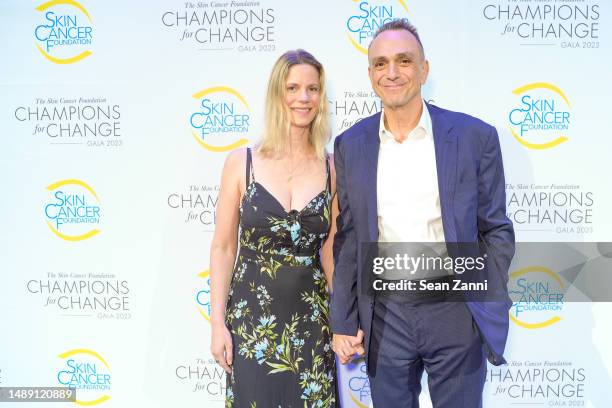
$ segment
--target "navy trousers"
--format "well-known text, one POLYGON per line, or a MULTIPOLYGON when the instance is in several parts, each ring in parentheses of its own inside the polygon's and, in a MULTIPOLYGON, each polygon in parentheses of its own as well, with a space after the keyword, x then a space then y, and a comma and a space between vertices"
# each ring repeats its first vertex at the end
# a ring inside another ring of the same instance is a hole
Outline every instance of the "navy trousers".
POLYGON ((386 299, 377 299, 374 308, 369 351, 368 366, 372 400, 375 408, 418 408, 423 370, 428 373, 428 387, 434 408, 482 408, 482 396, 486 371, 486 360, 482 342, 477 328, 465 303, 444 301, 420 303, 416 302, 402 302, 386 299))

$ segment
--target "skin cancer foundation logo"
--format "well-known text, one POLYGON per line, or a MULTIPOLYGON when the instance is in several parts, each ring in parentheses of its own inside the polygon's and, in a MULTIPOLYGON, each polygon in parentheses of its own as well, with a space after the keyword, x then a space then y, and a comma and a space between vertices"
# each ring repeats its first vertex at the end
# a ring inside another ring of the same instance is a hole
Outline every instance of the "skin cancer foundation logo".
POLYGON ((562 90, 553 84, 541 82, 524 85, 511 91, 518 97, 508 115, 510 131, 515 140, 528 149, 542 150, 556 147, 568 140, 567 134, 572 119, 570 102, 562 90))
POLYGON ((565 285, 559 275, 547 267, 541 266, 530 266, 515 271, 510 274, 509 285, 509 292, 514 302, 510 310, 510 319, 517 325, 526 329, 541 329, 555 324, 562 320, 558 314, 563 310, 565 285))
POLYGON ((99 233, 100 217, 101 213, 100 200, 96 192, 86 183, 77 179, 65 179, 46 186, 51 195, 44 207, 44 213, 48 227, 59 238, 69 241, 80 241, 93 237, 99 233))
POLYGON ((111 389, 111 370, 109 364, 95 351, 88 349, 73 349, 60 354, 58 357, 63 360, 64 364, 57 372, 57 379, 61 386, 75 388, 77 397, 76 404, 83 406, 92 406, 97 405, 109 400, 111 397, 109 393, 111 389))
POLYGON ((349 396, 355 407, 360 408, 369 408, 371 397, 370 386, 365 363, 363 362, 359 363, 359 373, 353 375, 349 380, 348 384, 350 391, 349 396))
POLYGON ((248 143, 247 135, 251 125, 251 117, 250 108, 245 98, 235 89, 225 86, 217 86, 202 90, 191 96, 198 101, 198 109, 192 113, 189 120, 192 135, 197 142, 205 149, 212 152, 225 152, 233 150, 248 143))
POLYGON ((71 64, 82 60, 92 54, 90 49, 93 38, 92 18, 88 11, 79 3, 73 0, 51 0, 40 5, 35 9, 42 13, 43 21, 35 27, 34 34, 37 49, 47 60, 57 64, 71 64))
POLYGON ((346 21, 347 36, 349 41, 355 49, 362 53, 367 55, 367 50, 372 37, 379 27, 390 21, 401 18, 406 18, 409 12, 406 4, 404 0, 390 1, 383 2, 379 1, 367 1, 351 0, 353 6, 351 9, 351 14, 346 21))
POLYGON ((210 299, 210 272, 208 269, 197 274, 198 278, 203 279, 202 288, 197 292, 196 297, 197 309, 199 313, 206 321, 210 323, 211 306, 210 299))

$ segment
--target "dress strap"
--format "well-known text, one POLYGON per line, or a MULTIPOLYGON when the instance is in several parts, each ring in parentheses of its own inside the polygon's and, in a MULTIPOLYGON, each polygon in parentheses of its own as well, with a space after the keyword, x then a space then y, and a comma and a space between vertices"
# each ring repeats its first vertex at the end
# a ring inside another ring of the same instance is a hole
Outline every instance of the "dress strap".
POLYGON ((326 186, 328 194, 331 194, 331 178, 330 165, 329 156, 330 155, 326 154, 326 169, 327 177, 326 186))
POLYGON ((254 174, 252 158, 251 148, 247 148, 246 170, 246 184, 247 188, 251 182, 251 178, 255 183, 255 178, 254 174))

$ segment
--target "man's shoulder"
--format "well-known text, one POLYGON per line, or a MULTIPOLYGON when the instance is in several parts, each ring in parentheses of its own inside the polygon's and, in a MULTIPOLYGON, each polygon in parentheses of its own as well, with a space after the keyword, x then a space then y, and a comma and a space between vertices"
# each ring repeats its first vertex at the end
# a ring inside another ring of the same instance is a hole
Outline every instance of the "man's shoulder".
POLYGON ((428 104, 433 121, 436 117, 440 117, 454 127, 467 128, 480 128, 484 130, 491 130, 493 126, 481 119, 463 112, 454 111, 442 108, 436 105, 428 104))
POLYGON ((470 146, 474 149, 482 151, 483 148, 491 143, 496 144, 498 137, 495 127, 479 118, 473 116, 462 112, 458 112, 445 109, 430 104, 430 113, 433 122, 437 120, 445 123, 447 128, 451 128, 456 137, 464 144, 470 146))

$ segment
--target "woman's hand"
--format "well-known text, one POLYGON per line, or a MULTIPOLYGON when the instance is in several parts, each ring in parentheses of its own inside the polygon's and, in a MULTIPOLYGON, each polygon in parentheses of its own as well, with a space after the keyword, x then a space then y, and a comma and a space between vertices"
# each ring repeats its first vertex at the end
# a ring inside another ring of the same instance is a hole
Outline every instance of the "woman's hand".
POLYGON ((212 326, 212 331, 211 352, 216 362, 229 374, 231 374, 232 370, 231 366, 233 362, 233 346, 231 334, 227 327, 224 323, 219 323, 212 326))
POLYGON ((356 353, 360 356, 364 356, 365 352, 363 344, 364 337, 364 333, 360 328, 356 336, 333 334, 332 341, 332 348, 339 358, 342 365, 345 364, 352 360, 352 359, 356 353))

